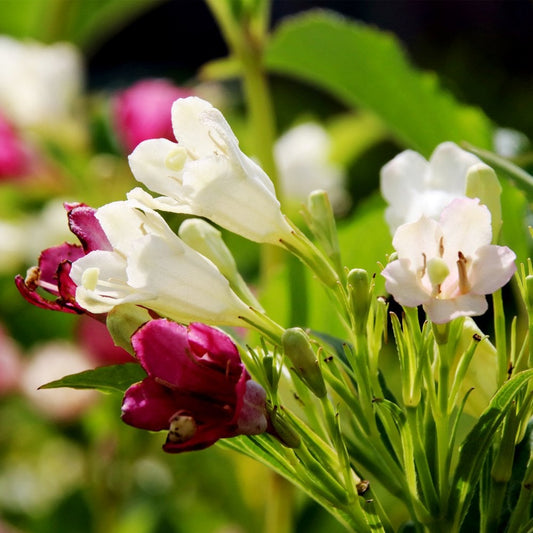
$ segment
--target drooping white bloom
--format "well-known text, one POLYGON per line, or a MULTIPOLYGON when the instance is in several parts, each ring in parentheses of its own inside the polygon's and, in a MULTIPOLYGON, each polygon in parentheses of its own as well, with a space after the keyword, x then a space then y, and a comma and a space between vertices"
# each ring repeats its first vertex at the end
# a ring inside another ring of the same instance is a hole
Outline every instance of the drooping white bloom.
POLYGON ((448 322, 457 316, 474 316, 482 314, 487 310, 486 295, 494 292, 509 281, 516 269, 515 262, 516 256, 508 247, 491 245, 492 234, 490 211, 476 199, 461 198, 453 200, 443 211, 439 221, 423 216, 417 221, 400 226, 394 235, 393 244, 399 257, 387 265, 382 274, 386 280, 386 288, 401 305, 412 307, 422 304, 430 320, 439 324, 448 322))
POLYGON ((202 216, 229 230, 254 241, 278 244, 279 239, 290 234, 291 229, 281 212, 272 182, 262 169, 239 149, 238 141, 221 113, 207 102, 196 96, 176 100, 172 108, 172 125, 178 144, 165 139, 153 139, 141 142, 129 157, 130 166, 136 179, 144 184, 151 190, 164 196, 154 198, 139 188, 129 192, 128 198, 137 200, 154 209, 202 216))
POLYGON ((305 202, 311 192, 319 189, 327 192, 333 207, 335 211, 343 211, 348 205, 349 201, 348 194, 343 185, 344 177, 342 168, 329 160, 331 145, 331 139, 328 133, 319 123, 308 122, 297 125, 286 132, 276 142, 274 150, 276 162, 278 167, 280 184, 285 198, 301 202, 305 202))
POLYGON ((81 56, 77 49, 70 43, 58 43, 47 45, 32 41, 22 42, 6 36, 0 36, 0 107, 16 125, 24 127, 61 120, 70 116, 74 102, 80 96, 83 76, 81 56))
POLYGON ((476 156, 463 150, 451 142, 446 142, 437 146, 432 155, 428 161, 415 151, 407 150, 399 154, 383 167, 381 171, 381 192, 388 204, 385 215, 388 224, 393 235, 399 225, 418 220, 422 215, 437 219, 445 207, 455 198, 466 196, 466 178, 469 168, 481 162, 476 156))
POLYGON ((250 316, 251 311, 231 290, 229 284, 212 262, 185 244, 169 227, 161 216, 148 208, 137 209, 131 202, 114 202, 98 209, 96 215, 114 250, 95 250, 73 263, 70 275, 77 285, 76 300, 82 307, 93 313, 106 313, 117 305, 125 303, 138 304, 153 310, 162 316, 181 322, 198 321, 221 325, 244 325, 238 316, 250 316))

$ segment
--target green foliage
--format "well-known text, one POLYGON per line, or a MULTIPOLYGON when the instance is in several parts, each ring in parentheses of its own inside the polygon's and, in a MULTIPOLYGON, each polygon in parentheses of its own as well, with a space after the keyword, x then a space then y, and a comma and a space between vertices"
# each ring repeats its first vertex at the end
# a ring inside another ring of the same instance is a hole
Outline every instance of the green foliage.
POLYGON ((30 38, 45 42, 51 42, 63 40, 70 41, 87 50, 94 46, 101 39, 115 31, 127 21, 132 19, 152 5, 162 0, 90 0, 86 1, 72 0, 2 0, 1 7, 0 32, 12 35, 18 38, 30 38))
POLYGON ((46 384, 41 387, 43 389, 66 387, 77 389, 95 389, 104 392, 124 393, 130 386, 146 377, 146 373, 138 363, 126 363, 115 365, 105 366, 75 374, 69 375, 62 378, 46 384))
POLYGON ((273 72, 285 74, 313 84, 333 94, 349 106, 362 107, 372 111, 381 118, 399 141, 428 157, 437 144, 446 141, 467 141, 485 148, 490 146, 491 127, 489 121, 481 110, 459 104, 451 95, 439 87, 437 77, 433 74, 420 72, 410 64, 397 40, 391 35, 365 25, 344 19, 331 13, 318 11, 294 17, 284 23, 275 31, 266 51, 266 66, 273 72))

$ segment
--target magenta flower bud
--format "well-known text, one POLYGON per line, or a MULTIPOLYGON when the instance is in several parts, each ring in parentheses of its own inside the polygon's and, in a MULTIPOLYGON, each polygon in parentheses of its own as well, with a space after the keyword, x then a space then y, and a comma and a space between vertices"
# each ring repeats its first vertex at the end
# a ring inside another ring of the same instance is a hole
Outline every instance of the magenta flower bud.
POLYGON ((179 87, 164 79, 145 79, 134 84, 127 89, 117 94, 113 102, 113 117, 114 127, 123 149, 128 153, 132 152, 139 143, 145 140, 155 138, 174 139, 170 113, 173 102, 177 99, 193 95, 191 91, 179 87))
POLYGON ((245 434, 250 435, 263 433, 267 430, 266 397, 264 389, 251 379, 240 358, 238 350, 232 340, 220 330, 196 322, 187 327, 165 319, 149 321, 132 336, 132 343, 137 357, 148 375, 144 380, 131 386, 125 393, 122 408, 122 420, 131 426, 152 431, 167 430, 168 434, 163 450, 172 453, 203 449, 213 444, 219 439, 245 434))
POLYGON ((94 250, 109 250, 111 246, 95 215, 96 210, 83 204, 73 203, 65 205, 70 229, 82 245, 66 243, 46 249, 42 251, 37 265, 29 269, 25 278, 20 275, 16 276, 15 283, 20 293, 28 302, 41 308, 79 314, 86 312, 75 300, 76 285, 70 277, 70 270, 73 262, 94 250), (55 297, 55 299, 44 298, 38 291, 39 287, 55 297))

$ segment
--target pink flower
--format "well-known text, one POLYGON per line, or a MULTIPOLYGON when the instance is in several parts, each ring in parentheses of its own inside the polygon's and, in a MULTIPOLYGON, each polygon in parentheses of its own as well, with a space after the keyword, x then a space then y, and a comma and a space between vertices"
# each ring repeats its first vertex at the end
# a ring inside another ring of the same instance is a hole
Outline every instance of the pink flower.
POLYGON ((401 225, 394 235, 393 244, 398 254, 398 259, 389 263, 382 273, 386 280, 386 288, 401 305, 412 307, 422 304, 430 320, 439 324, 446 323, 459 316, 474 316, 483 314, 487 309, 486 295, 494 292, 508 282, 516 270, 514 253, 508 247, 492 245, 491 212, 476 199, 458 198, 451 202, 443 211, 439 221, 424 216, 416 222, 401 225))
POLYGON ((7 178, 15 178, 27 175, 30 173, 32 165, 32 157, 29 148, 19 136, 10 123, 0 113, 0 181, 7 178))
POLYGON ((128 153, 132 152, 139 143, 145 140, 153 138, 165 138, 170 140, 174 139, 170 113, 173 102, 177 99, 193 95, 191 91, 176 86, 164 79, 146 79, 136 83, 116 96, 113 103, 113 116, 114 126, 122 146, 128 153))
POLYGON ((132 343, 139 361, 149 376, 142 381, 133 385, 127 390, 123 400, 122 417, 124 422, 138 428, 154 431, 167 430, 169 435, 162 449, 172 453, 206 448, 221 438, 227 438, 242 434, 260 434, 267 430, 264 389, 251 379, 240 359, 238 351, 231 339, 219 330, 200 323, 192 323, 188 328, 165 319, 149 321, 132 336, 132 343))
POLYGON ((86 311, 75 301, 76 285, 69 276, 73 262, 94 250, 108 250, 112 248, 95 215, 96 210, 83 204, 74 203, 65 205, 70 230, 78 237, 81 245, 66 243, 46 249, 40 255, 38 265, 29 269, 25 279, 20 275, 16 276, 15 283, 22 296, 29 302, 44 309, 56 310, 72 313, 82 313, 86 311), (55 300, 46 299, 37 291, 39 287, 56 297, 55 300))

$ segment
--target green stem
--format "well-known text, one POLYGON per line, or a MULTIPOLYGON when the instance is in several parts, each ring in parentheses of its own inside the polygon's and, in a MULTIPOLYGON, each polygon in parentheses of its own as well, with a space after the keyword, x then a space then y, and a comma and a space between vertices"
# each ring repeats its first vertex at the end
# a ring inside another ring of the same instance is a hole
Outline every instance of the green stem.
POLYGON ((503 306, 502 294, 501 289, 495 292, 492 296, 494 313, 495 345, 497 350, 498 364, 498 387, 501 387, 505 380, 507 375, 508 364, 507 353, 506 331, 505 316, 503 306))

